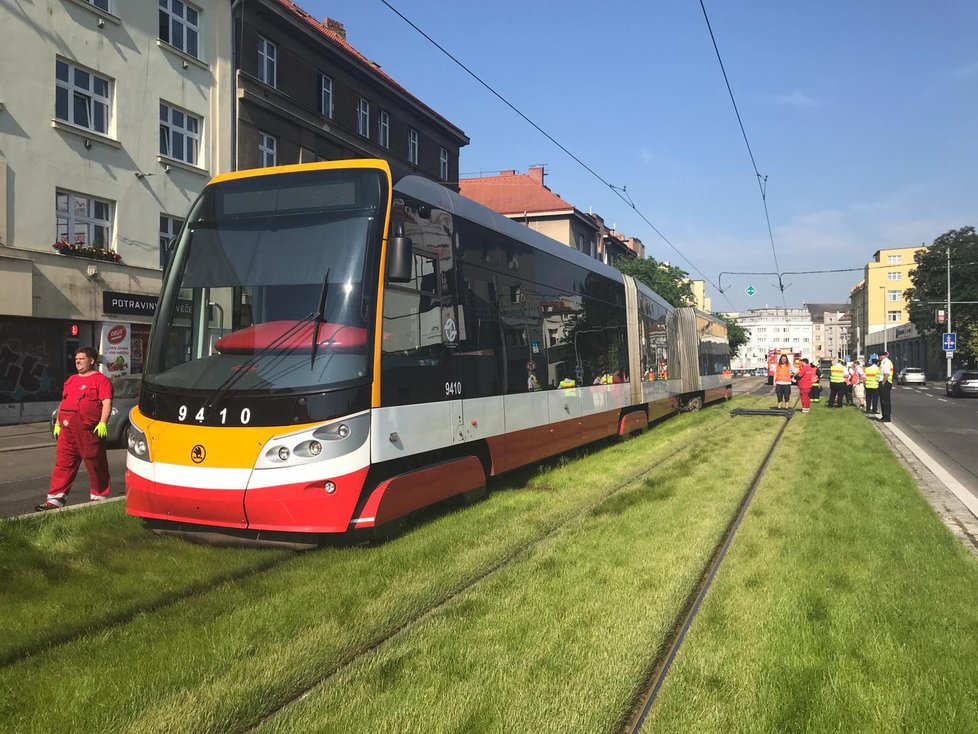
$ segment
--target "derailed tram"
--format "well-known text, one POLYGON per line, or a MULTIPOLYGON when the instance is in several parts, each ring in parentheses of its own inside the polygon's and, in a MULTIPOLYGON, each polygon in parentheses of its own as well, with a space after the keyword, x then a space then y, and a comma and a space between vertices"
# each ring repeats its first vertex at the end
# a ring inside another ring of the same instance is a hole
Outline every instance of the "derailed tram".
POLYGON ((487 478, 596 440, 643 429, 660 416, 730 396, 726 328, 721 321, 691 309, 674 309, 643 284, 422 177, 408 176, 394 183, 386 161, 361 160, 296 165, 236 172, 213 178, 194 204, 171 254, 151 335, 139 403, 132 411, 126 478, 128 511, 159 531, 217 540, 313 545, 328 536, 351 532, 382 533, 413 511, 451 497, 474 498, 485 492, 487 478))

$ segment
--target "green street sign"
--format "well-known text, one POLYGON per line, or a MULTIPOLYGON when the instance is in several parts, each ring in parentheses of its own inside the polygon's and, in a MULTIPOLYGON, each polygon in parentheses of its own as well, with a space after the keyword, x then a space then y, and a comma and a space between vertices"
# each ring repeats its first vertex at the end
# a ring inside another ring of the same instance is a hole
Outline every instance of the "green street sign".
POLYGON ((753 286, 748 286, 745 291, 748 296, 753 296, 756 291, 753 286))

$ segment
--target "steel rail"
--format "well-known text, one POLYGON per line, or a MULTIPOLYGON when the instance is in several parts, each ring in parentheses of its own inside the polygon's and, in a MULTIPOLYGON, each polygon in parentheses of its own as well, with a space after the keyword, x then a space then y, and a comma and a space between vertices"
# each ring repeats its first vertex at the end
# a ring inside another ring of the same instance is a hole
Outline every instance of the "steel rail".
POLYGON ((774 439, 742 500, 736 513, 706 565, 698 583, 691 593, 673 628, 674 632, 671 640, 667 640, 667 651, 653 671, 646 686, 637 698, 640 703, 622 731, 631 734, 636 734, 641 730, 689 630, 724 559, 737 531, 764 476, 767 468, 791 420, 793 412, 749 410, 736 409, 731 415, 774 415, 784 418, 784 422, 774 439))
MULTIPOLYGON (((466 592, 517 562, 541 544, 558 534, 652 472, 684 453, 692 450, 696 444, 688 440, 677 449, 641 471, 621 482, 598 499, 568 516, 563 522, 499 559, 479 574, 463 582, 426 608, 418 611, 415 615, 396 628, 387 631, 356 649, 334 664, 331 668, 272 708, 251 724, 242 729, 231 730, 228 734, 251 734, 295 705, 363 658, 381 650, 400 636, 431 617, 466 592)), ((729 421, 718 428, 730 425, 729 421)))
MULTIPOLYGON (((306 554, 293 553, 271 559, 252 567, 203 581, 177 593, 124 609, 91 623, 56 634, 42 641, 25 644, 0 653, 0 669, 12 666, 34 655, 64 646, 84 638, 97 635, 112 629, 124 626, 140 615, 157 613, 184 601, 216 591, 221 586, 229 582, 240 582, 273 570, 306 554)), ((687 443, 630 479, 624 481, 594 503, 568 517, 564 525, 557 525, 546 534, 515 550, 513 556, 502 559, 493 566, 482 576, 473 580, 466 586, 454 592, 449 592, 452 596, 436 601, 435 605, 419 613, 417 620, 444 604, 475 583, 507 565, 524 553, 585 513, 590 511, 629 485, 691 447, 687 443)), ((363 652, 354 651, 357 656, 363 654, 398 632, 394 630, 381 639, 371 642, 363 652)), ((600 441, 560 454, 565 455, 600 444, 600 441)), ((320 552, 323 548, 307 551, 320 552)), ((343 662, 337 670, 348 664, 343 662)), ((543 464, 545 460, 530 466, 543 464)))

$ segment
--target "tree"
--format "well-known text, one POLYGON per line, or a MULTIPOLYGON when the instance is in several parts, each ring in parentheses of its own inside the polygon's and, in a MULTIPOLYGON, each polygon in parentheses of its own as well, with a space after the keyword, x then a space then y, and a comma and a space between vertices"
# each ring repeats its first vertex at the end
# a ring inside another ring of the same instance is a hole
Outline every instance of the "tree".
POLYGON ((734 319, 721 313, 715 315, 726 323, 727 329, 730 352, 731 357, 736 355, 740 347, 747 343, 751 332, 734 319))
POLYGON ((660 262, 652 258, 622 258, 615 264, 619 271, 634 278, 646 285, 671 305, 675 307, 691 306, 695 304, 695 297, 688 277, 688 273, 675 266, 660 262))
MULTIPOLYGON (((916 269, 909 275, 913 286, 905 291, 910 319, 920 333, 927 337, 929 350, 938 361, 943 356, 941 335, 946 327, 935 323, 935 311, 942 308, 948 296, 948 252, 950 252, 950 301, 978 301, 978 234, 972 225, 956 230, 951 230, 938 237, 930 247, 918 251, 915 255, 916 269)), ((951 329, 957 333, 957 355, 970 363, 978 362, 978 305, 952 304, 951 329)))

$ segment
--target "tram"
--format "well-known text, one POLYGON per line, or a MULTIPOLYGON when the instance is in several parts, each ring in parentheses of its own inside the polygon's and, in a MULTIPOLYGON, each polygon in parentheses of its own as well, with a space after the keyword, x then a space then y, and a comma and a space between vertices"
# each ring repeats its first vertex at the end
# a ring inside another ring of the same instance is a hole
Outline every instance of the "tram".
POLYGON ((127 511, 157 530, 219 540, 311 545, 340 533, 381 534, 415 510, 452 497, 476 498, 485 492, 487 478, 602 438, 636 432, 661 416, 730 396, 729 356, 724 322, 689 308, 675 309, 641 283, 422 177, 406 176, 395 183, 386 161, 346 160, 241 171, 215 177, 196 200, 172 249, 151 334, 138 406, 132 410, 126 474, 127 511))

